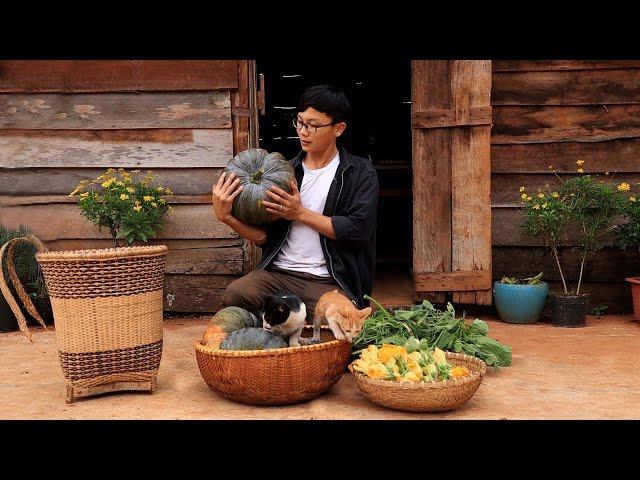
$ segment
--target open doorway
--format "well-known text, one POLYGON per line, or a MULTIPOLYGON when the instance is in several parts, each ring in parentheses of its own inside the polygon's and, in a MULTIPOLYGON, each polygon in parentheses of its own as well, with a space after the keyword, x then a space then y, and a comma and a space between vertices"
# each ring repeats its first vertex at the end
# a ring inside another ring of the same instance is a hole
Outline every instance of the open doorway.
POLYGON ((296 111, 298 97, 307 86, 323 83, 331 83, 344 90, 351 102, 353 115, 341 142, 349 152, 370 159, 377 170, 380 188, 376 253, 377 263, 372 297, 390 306, 404 306, 413 304, 414 295, 412 275, 412 206, 411 65, 408 61, 294 62, 258 60, 256 64, 258 74, 264 74, 265 112, 259 118, 259 146, 269 151, 277 151, 290 159, 299 152, 299 140, 290 122, 296 111))

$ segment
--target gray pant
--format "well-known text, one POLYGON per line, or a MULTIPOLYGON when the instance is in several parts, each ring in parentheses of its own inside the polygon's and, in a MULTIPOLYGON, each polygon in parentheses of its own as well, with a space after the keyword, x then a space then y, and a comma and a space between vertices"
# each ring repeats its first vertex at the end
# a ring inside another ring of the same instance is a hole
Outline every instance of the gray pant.
POLYGON ((306 323, 312 324, 316 305, 319 298, 325 293, 336 289, 342 293, 344 293, 335 281, 331 278, 320 277, 306 273, 288 271, 274 268, 267 270, 254 270, 229 284, 222 298, 222 305, 227 306, 237 306, 247 309, 260 318, 265 296, 281 291, 291 293, 299 297, 305 304, 307 312, 306 323))

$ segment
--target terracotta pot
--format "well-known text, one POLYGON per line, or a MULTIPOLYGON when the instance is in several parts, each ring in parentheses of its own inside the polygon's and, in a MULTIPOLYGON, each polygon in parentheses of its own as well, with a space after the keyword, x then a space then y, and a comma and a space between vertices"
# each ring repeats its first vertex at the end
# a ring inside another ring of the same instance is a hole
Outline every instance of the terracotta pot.
POLYGON ((634 320, 640 321, 640 277, 632 277, 624 279, 631 284, 631 289, 633 301, 634 311, 634 320))

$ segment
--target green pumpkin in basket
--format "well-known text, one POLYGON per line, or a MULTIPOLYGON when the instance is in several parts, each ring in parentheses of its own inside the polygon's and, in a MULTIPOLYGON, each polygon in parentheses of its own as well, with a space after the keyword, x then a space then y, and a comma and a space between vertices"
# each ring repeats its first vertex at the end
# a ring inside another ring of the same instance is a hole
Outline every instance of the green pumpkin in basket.
POLYGON ((220 350, 264 350, 269 349, 284 348, 288 347, 288 343, 281 337, 270 331, 260 328, 255 328, 251 327, 241 329, 230 333, 220 345, 220 350))
POLYGON ((262 203, 263 200, 274 201, 265 192, 274 185, 291 194, 290 181, 296 177, 292 164, 288 161, 278 152, 269 153, 263 149, 250 148, 239 153, 230 160, 225 169, 226 174, 235 173, 244 189, 234 200, 232 210, 232 215, 242 222, 253 225, 261 225, 276 220, 276 217, 268 213, 262 203))
POLYGON ((230 306, 222 309, 217 312, 210 321, 203 335, 202 344, 214 348, 218 348, 221 342, 226 338, 229 333, 248 327, 261 327, 261 321, 252 313, 245 309, 235 306, 230 306))

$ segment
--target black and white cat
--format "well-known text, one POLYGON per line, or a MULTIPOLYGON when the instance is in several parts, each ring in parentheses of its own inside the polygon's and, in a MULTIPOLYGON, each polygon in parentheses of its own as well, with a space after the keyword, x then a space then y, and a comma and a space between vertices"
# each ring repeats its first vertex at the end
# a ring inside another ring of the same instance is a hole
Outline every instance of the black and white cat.
POLYGON ((306 314, 306 305, 296 296, 289 293, 278 293, 273 295, 269 295, 265 298, 262 317, 263 321, 263 328, 269 330, 287 340, 290 347, 300 346, 300 336, 305 324, 306 314))

